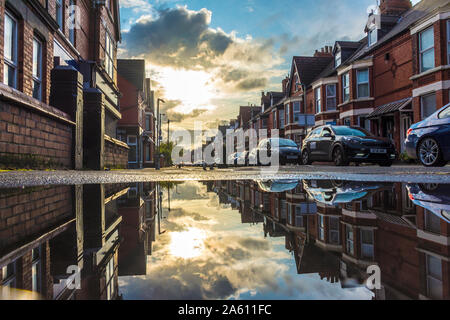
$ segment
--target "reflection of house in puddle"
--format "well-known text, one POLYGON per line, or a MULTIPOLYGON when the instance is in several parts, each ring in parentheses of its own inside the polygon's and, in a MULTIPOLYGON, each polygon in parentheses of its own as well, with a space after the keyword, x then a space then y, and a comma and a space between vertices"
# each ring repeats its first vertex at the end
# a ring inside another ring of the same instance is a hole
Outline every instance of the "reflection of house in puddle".
POLYGON ((318 273, 321 278, 333 283, 339 279, 342 287, 347 288, 365 286, 365 281, 369 276, 366 269, 370 266, 379 265, 381 272, 382 290, 374 290, 376 299, 450 299, 450 224, 430 210, 413 205, 405 185, 400 183, 393 184, 331 181, 306 181, 295 184, 291 181, 286 181, 283 186, 257 182, 219 182, 218 189, 234 201, 246 199, 246 186, 250 191, 250 200, 253 211, 264 218, 264 231, 267 237, 286 237, 286 249, 293 253, 299 274, 318 273))
POLYGON ((127 193, 117 200, 118 212, 123 220, 120 228, 121 244, 119 251, 119 276, 146 275, 147 271, 147 256, 152 254, 152 244, 155 240, 155 232, 156 224, 155 220, 156 214, 156 191, 154 183, 139 183, 129 188, 127 193))
MULTIPOLYGON (((73 186, 41 187, 16 190, 0 190, 0 292, 2 299, 24 298, 61 299, 115 299, 120 298, 118 290, 118 277, 120 268, 118 251, 121 236, 126 249, 135 244, 134 237, 140 239, 142 226, 151 225, 154 218, 154 202, 151 190, 143 189, 145 195, 142 213, 129 211, 118 199, 129 195, 135 190, 121 186, 87 185, 85 186, 73 186), (135 233, 129 232, 125 238, 121 230, 122 214, 126 229, 136 227, 135 233), (76 288, 76 270, 80 271, 80 287, 76 288), (135 219, 143 223, 138 225, 135 219), (150 211, 146 210, 148 202, 150 211)), ((144 254, 151 250, 144 246, 144 254)), ((145 235, 151 239, 151 232, 145 235)), ((129 272, 124 265, 124 272, 129 272)), ((144 245, 150 241, 143 241, 144 245)))

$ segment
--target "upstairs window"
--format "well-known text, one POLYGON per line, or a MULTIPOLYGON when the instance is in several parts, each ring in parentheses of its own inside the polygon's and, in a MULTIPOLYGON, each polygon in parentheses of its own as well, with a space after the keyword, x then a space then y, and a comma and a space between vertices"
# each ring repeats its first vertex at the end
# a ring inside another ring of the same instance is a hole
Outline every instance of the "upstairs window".
POLYGON ((335 66, 336 68, 341 65, 342 59, 341 51, 338 51, 335 56, 335 66))
POLYGON ((368 68, 363 70, 357 70, 357 97, 360 98, 365 98, 370 96, 369 83, 369 72, 368 68))
POLYGON ((315 108, 316 114, 321 112, 321 88, 320 87, 316 89, 315 90, 315 108))
POLYGON ((373 45, 377 42, 378 32, 377 28, 370 30, 368 34, 368 43, 369 47, 373 45))
POLYGON ((348 72, 343 75, 342 76, 343 97, 343 102, 346 102, 350 100, 350 79, 349 74, 348 72))
POLYGON ((435 63, 434 40, 434 29, 435 28, 431 27, 424 31, 419 34, 419 45, 420 67, 420 72, 424 72, 431 69, 435 68, 435 63))
POLYGON ((336 110, 336 104, 337 106, 336 99, 336 84, 326 85, 326 107, 327 111, 331 111, 336 110))
POLYGON ((63 27, 63 0, 56 0, 56 21, 59 27, 59 29, 62 29, 63 27))
MULTIPOLYGON (((279 114, 280 128, 283 129, 284 129, 285 125, 284 116, 284 110, 281 110, 279 114)), ((450 111, 450 108, 449 109, 450 111)))
POLYGON ((3 82, 7 85, 14 88, 17 88, 17 81, 18 59, 17 55, 18 49, 18 24, 16 19, 12 15, 5 11, 4 26, 4 77, 3 82))
POLYGON ((75 0, 70 0, 70 5, 69 10, 70 8, 69 17, 69 22, 70 20, 69 27, 69 41, 73 44, 71 45, 75 45, 75 39, 77 22, 77 14, 76 9, 75 0))
POLYGON ((146 131, 151 131, 151 126, 150 115, 146 115, 145 120, 145 125, 146 131))
POLYGON ((300 112, 300 102, 295 102, 294 101, 293 106, 294 121, 296 124, 299 120, 300 112))
POLYGON ((32 67, 33 87, 33 98, 40 100, 42 99, 42 44, 38 39, 34 38, 33 41, 33 63, 32 67))
POLYGON ((108 75, 113 79, 114 77, 114 48, 113 41, 109 33, 106 33, 105 54, 105 69, 108 75))

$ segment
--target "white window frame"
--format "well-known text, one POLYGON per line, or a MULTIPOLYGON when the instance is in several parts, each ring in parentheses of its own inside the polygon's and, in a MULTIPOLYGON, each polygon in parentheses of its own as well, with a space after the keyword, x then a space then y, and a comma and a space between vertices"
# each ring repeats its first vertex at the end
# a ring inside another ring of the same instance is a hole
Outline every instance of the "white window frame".
POLYGON ((433 69, 435 66, 435 61, 433 61, 433 67, 429 68, 431 69, 424 70, 423 67, 423 55, 428 52, 431 51, 433 51, 433 56, 435 60, 435 52, 434 33, 434 26, 432 26, 420 32, 418 36, 419 38, 419 64, 420 72, 424 72, 428 70, 433 69), (428 48, 423 49, 422 46, 421 35, 426 32, 430 30, 431 29, 432 30, 433 40, 433 46, 428 48))
POLYGON ((325 217, 322 215, 318 214, 318 232, 319 240, 324 241, 325 241, 325 217))
POLYGON ((322 112, 321 95, 321 87, 319 87, 314 90, 315 102, 315 110, 316 114, 320 113, 322 112))
POLYGON ((377 43, 378 39, 378 29, 374 28, 375 29, 369 30, 368 35, 368 46, 370 47, 377 43), (374 34, 375 34, 375 38, 373 42, 372 43, 372 38, 370 37, 374 34))
POLYGON ((42 89, 43 79, 42 75, 43 67, 43 42, 38 39, 39 38, 34 37, 33 40, 33 64, 32 68, 33 88, 33 98, 37 99, 38 100, 42 100, 42 89), (35 45, 36 43, 38 47, 37 58, 37 63, 36 70, 37 74, 35 74, 34 56, 35 52, 35 45), (34 87, 36 84, 39 85, 39 90, 35 96, 34 87))
MULTIPOLYGON (((7 16, 14 24, 13 30, 12 44, 11 42, 12 50, 12 54, 13 56, 11 60, 4 55, 4 77, 3 82, 7 85, 9 85, 9 79, 5 79, 6 75, 5 69, 9 67, 14 70, 13 83, 12 87, 17 89, 18 80, 17 82, 18 74, 18 20, 7 10, 5 10, 4 28, 4 32, 7 30, 5 25, 7 16)), ((4 33, 4 39, 6 39, 6 35, 4 33)))
POLYGON ((326 88, 326 110, 329 111, 335 111, 337 108, 337 85, 335 84, 327 84, 325 90, 326 88), (334 87, 334 96, 328 95, 328 87, 334 87), (330 107, 329 102, 330 98, 334 100, 334 106, 330 107))
POLYGON ((356 71, 357 94, 357 98, 366 98, 370 97, 371 93, 370 86, 370 72, 368 68, 366 69, 360 69, 356 71), (368 93, 367 96, 360 96, 360 91, 359 87, 362 85, 367 85, 368 91, 367 89, 368 93), (361 72, 367 72, 367 81, 364 81, 360 82, 358 76, 359 73, 363 73, 361 72))
POLYGON ((32 291, 35 292, 41 292, 42 285, 42 281, 41 258, 42 252, 41 247, 37 247, 32 250, 37 250, 38 252, 38 257, 34 259, 33 257, 32 266, 32 291))
POLYGON ((55 1, 56 13, 56 21, 58 25, 60 30, 64 29, 63 28, 63 20, 64 22, 63 13, 64 13, 63 4, 64 0, 57 0, 55 1))
POLYGON ((285 113, 284 109, 282 110, 280 110, 279 116, 280 120, 279 118, 280 125, 280 129, 284 129, 285 127, 285 116, 284 112, 285 113))
MULTIPOLYGON (((69 20, 71 21, 71 25, 69 22, 69 40, 72 45, 75 45, 76 32, 77 20, 77 13, 75 12, 69 12, 69 20), (72 16, 73 14, 73 18, 72 16)), ((72 10, 76 10, 74 9, 76 5, 75 0, 70 0, 69 4, 69 8, 72 10)))
POLYGON ((350 89, 350 74, 351 73, 347 72, 342 75, 342 97, 343 103, 350 101, 351 96, 350 89), (348 98, 346 98, 346 93, 345 93, 348 88, 348 98))
POLYGON ((340 66, 342 62, 342 52, 339 50, 335 55, 335 66, 336 68, 340 66))
POLYGON ((109 78, 114 79, 114 45, 115 47, 114 41, 109 32, 106 32, 105 37, 105 67, 106 73, 111 77, 109 78))
POLYGON ((286 104, 285 106, 286 114, 286 125, 289 125, 291 123, 290 120, 290 104, 286 104))

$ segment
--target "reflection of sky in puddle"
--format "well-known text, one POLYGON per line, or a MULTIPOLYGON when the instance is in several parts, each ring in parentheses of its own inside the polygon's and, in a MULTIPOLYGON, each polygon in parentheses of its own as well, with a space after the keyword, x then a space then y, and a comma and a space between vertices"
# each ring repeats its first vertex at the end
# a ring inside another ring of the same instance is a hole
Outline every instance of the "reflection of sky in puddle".
POLYGON ((205 186, 196 182, 188 182, 171 191, 171 213, 164 212, 167 218, 162 221, 161 228, 168 231, 157 238, 153 246, 153 254, 148 258, 147 277, 119 277, 120 291, 126 299, 371 299, 372 293, 365 288, 343 289, 339 283, 333 284, 321 279, 318 274, 298 275, 294 258, 285 247, 285 238, 264 238, 263 225, 242 224, 239 212, 219 203, 218 195, 207 192, 205 186))

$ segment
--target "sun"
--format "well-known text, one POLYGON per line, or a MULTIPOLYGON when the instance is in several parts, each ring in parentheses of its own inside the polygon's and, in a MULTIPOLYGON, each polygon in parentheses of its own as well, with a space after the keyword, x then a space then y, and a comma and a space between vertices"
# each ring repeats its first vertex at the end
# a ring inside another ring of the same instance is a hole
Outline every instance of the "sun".
POLYGON ((195 228, 190 228, 186 231, 180 232, 175 232, 171 233, 171 242, 169 247, 169 251, 171 255, 178 258, 187 259, 192 259, 201 256, 205 248, 204 242, 206 238, 206 233, 202 230, 195 228))
POLYGON ((159 75, 158 81, 164 89, 166 99, 171 100, 177 100, 182 102, 179 108, 175 108, 174 111, 182 113, 189 113, 196 109, 202 109, 211 110, 215 108, 211 105, 211 100, 215 97, 214 92, 216 91, 212 85, 212 75, 203 71, 176 69, 167 67, 158 69, 159 75))

